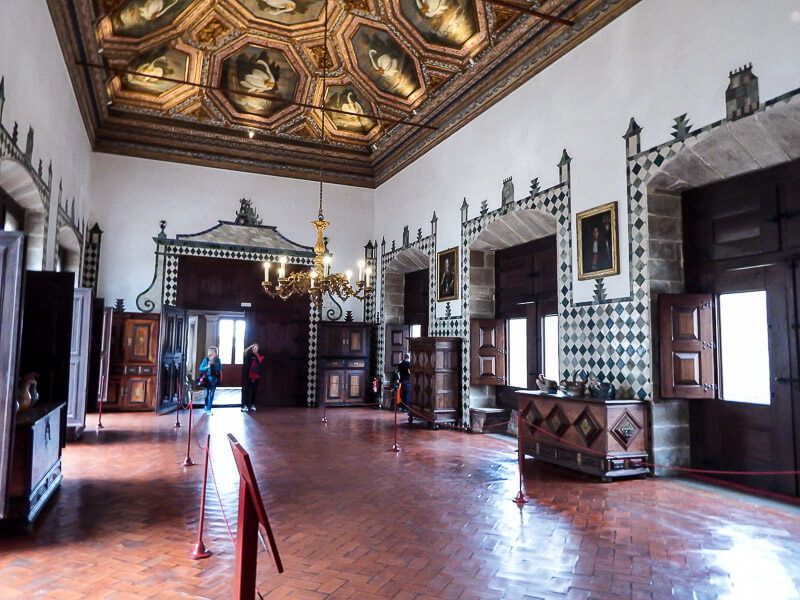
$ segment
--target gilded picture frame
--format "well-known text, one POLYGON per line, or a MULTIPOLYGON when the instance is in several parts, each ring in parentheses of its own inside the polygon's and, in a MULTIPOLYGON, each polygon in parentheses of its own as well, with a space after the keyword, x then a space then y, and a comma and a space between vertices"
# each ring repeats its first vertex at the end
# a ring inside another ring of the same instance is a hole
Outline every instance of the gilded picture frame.
POLYGON ((620 274, 619 254, 617 202, 611 202, 576 214, 578 280, 590 280, 620 274))
POLYGON ((437 253, 436 266, 436 283, 437 301, 447 301, 459 299, 459 276, 458 247, 453 247, 437 253))

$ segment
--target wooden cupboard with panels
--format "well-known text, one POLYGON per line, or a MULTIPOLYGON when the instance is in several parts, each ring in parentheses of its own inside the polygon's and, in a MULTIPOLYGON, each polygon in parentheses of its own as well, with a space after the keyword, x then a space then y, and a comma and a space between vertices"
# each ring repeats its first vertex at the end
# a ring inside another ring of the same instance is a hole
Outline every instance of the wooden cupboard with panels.
POLYGON ((134 313, 115 313, 112 323, 111 351, 107 398, 103 409, 114 411, 137 411, 154 410, 156 406, 156 385, 158 373, 158 353, 159 315, 134 313))
POLYGON ((369 325, 361 323, 320 322, 318 338, 320 383, 319 387, 320 401, 330 406, 335 405, 342 406, 363 404, 373 400, 369 391, 370 354, 370 342, 371 330, 369 325))

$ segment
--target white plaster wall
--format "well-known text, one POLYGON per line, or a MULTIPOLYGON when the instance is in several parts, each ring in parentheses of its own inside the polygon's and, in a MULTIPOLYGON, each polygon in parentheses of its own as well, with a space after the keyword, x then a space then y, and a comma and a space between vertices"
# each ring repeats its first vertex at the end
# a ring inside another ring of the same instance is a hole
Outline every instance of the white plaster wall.
MULTIPOLYGON (((92 221, 96 220, 104 231, 102 245, 98 295, 105 298, 107 305, 113 305, 116 298, 124 298, 127 309, 135 310, 135 297, 150 284, 153 273, 154 236, 158 233, 160 219, 167 220, 167 235, 196 233, 216 225, 219 219, 233 221, 242 196, 251 199, 264 224, 276 226, 281 234, 300 244, 313 245, 315 238, 310 221, 316 218, 318 202, 318 182, 300 180, 103 154, 94 154, 92 189, 92 221)), ((374 200, 372 190, 327 184, 324 188, 325 216, 332 224, 328 229, 329 248, 334 255, 333 268, 338 271, 356 270, 356 261, 363 257, 363 247, 372 236, 374 200)), ((361 302, 351 301, 344 307, 353 311, 356 321, 362 317, 361 302)))
POLYGON ((64 198, 76 198, 76 215, 83 216, 88 210, 91 147, 82 121, 62 53, 45 0, 0 0, 0 77, 5 77, 6 100, 3 121, 10 132, 14 121, 18 121, 20 145, 24 148, 29 124, 34 127, 34 167, 42 159, 44 173, 51 159, 54 168, 51 214, 51 225, 47 242, 47 250, 51 269, 55 243, 55 212, 58 199, 58 181, 62 178, 64 198))
MULTIPOLYGON (((796 0, 644 0, 376 190, 375 230, 377 238, 401 240, 403 225, 426 232, 434 209, 438 216, 438 251, 460 244, 460 205, 465 196, 470 206, 470 218, 476 215, 482 200, 488 199, 490 210, 500 205, 503 178, 513 176, 517 199, 527 196, 531 179, 539 177, 542 189, 558 183, 557 163, 564 147, 572 157, 572 207, 574 232, 574 213, 611 201, 620 203, 620 242, 622 274, 605 280, 609 299, 629 295, 625 146, 622 137, 632 115, 643 128, 642 147, 647 148, 669 139, 674 117, 687 112, 692 125, 702 126, 725 117, 725 94, 730 70, 751 62, 759 81, 762 102, 800 86, 800 2, 796 0)), ((574 282, 575 302, 591 300, 594 282, 574 282)), ((454 314, 461 308, 453 302, 454 314)))

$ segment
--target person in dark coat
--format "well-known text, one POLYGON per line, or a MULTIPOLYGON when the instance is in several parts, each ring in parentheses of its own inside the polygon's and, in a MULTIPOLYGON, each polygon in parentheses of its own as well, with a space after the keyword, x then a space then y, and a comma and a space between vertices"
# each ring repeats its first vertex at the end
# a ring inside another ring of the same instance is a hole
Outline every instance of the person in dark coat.
POLYGON ((403 360, 399 363, 398 367, 399 383, 400 387, 402 404, 400 408, 401 411, 406 411, 410 405, 411 399, 411 371, 410 354, 406 353, 403 360))
POLYGON ((242 373, 242 389, 241 412, 256 411, 255 400, 257 396, 258 385, 262 374, 263 356, 259 351, 259 347, 258 343, 252 343, 245 351, 242 373))

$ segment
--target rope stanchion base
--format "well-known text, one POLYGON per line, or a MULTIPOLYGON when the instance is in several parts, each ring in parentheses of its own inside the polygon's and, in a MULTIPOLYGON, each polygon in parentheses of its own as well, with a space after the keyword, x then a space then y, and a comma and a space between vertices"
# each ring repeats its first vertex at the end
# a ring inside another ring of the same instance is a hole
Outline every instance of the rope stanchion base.
POLYGON ((513 502, 519 506, 522 506, 528 503, 528 498, 527 498, 522 490, 520 490, 513 500, 513 502))
POLYGON ((394 452, 401 452, 401 448, 397 443, 393 443, 389 451, 394 452))
POLYGON ((191 558, 195 560, 203 559, 212 556, 213 553, 211 551, 207 550, 202 541, 196 544, 193 549, 191 554, 191 558))

